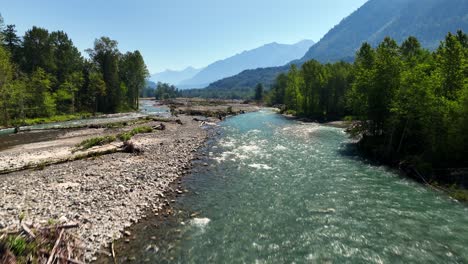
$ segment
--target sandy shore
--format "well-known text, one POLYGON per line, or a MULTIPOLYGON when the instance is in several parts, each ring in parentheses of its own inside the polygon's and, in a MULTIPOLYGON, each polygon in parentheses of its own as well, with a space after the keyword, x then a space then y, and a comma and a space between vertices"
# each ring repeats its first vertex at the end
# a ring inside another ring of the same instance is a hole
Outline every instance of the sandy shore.
MULTIPOLYGON (((145 151, 140 155, 121 153, 116 153, 103 156, 48 166, 41 170, 29 170, 0 175, 0 229, 18 222, 18 216, 24 212, 26 222, 45 223, 51 220, 72 221, 80 224, 78 234, 86 244, 88 261, 95 252, 113 240, 122 236, 122 231, 145 216, 149 212, 157 212, 162 206, 171 202, 166 199, 163 193, 167 191, 182 192, 182 190, 170 190, 170 184, 181 176, 189 169, 191 160, 195 157, 197 149, 203 144, 207 136, 207 131, 200 127, 200 123, 187 116, 178 116, 183 124, 166 123, 166 130, 147 134, 136 135, 132 140, 136 146, 145 151)), ((54 151, 55 155, 67 155, 68 147, 76 143, 75 137, 66 137, 53 142, 45 142, 13 148, 8 155, 29 155, 25 148, 33 148, 39 160, 42 154, 38 150, 50 148, 53 144, 62 144, 54 151)))

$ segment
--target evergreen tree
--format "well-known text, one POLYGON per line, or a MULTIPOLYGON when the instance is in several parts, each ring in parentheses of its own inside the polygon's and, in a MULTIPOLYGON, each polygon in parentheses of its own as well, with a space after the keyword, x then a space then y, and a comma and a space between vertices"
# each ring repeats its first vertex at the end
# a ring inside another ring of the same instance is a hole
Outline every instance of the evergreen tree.
POLYGON ((264 90, 263 85, 260 83, 256 85, 254 99, 256 101, 261 101, 263 100, 263 96, 264 90))

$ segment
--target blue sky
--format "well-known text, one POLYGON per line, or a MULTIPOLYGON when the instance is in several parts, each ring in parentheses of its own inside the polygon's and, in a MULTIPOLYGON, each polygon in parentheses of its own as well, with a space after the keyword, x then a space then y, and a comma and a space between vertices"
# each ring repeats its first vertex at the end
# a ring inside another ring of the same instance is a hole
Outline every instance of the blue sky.
POLYGON ((303 39, 310 39, 317 41, 331 28, 368 0, 155 0, 0 0, 0 12, 7 24, 15 24, 21 35, 34 25, 53 30, 65 30, 81 51, 93 46, 94 39, 103 36, 108 36, 118 41, 120 50, 124 51, 140 49, 151 73, 168 69, 181 69, 187 66, 201 67, 215 61, 270 42, 293 43, 303 39))

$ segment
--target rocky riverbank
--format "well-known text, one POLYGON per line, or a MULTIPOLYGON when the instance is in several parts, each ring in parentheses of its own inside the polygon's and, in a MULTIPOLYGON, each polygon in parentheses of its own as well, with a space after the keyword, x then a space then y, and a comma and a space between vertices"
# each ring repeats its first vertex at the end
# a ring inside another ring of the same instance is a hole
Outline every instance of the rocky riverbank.
POLYGON ((195 157, 197 149, 203 144, 207 136, 207 131, 201 127, 201 123, 188 116, 178 116, 182 124, 174 122, 166 123, 166 130, 136 135, 132 140, 135 146, 144 151, 140 154, 117 153, 48 166, 39 170, 29 170, 12 173, 0 176, 0 228, 17 223, 19 215, 25 215, 25 222, 46 223, 52 221, 73 221, 79 224, 78 234, 85 242, 87 259, 91 260, 95 253, 110 242, 122 236, 124 228, 128 227, 145 217, 148 212, 157 212, 172 201, 166 199, 164 193, 168 191, 180 193, 184 190, 170 190, 170 185, 190 168, 190 161, 195 157))

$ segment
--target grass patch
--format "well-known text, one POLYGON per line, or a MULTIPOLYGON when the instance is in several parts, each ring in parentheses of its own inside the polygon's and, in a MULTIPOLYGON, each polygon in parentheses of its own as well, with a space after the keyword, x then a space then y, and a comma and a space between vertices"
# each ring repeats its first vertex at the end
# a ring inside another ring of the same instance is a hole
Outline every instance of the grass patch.
POLYGON ((21 120, 22 125, 27 126, 41 124, 53 123, 57 122, 61 122, 80 119, 88 118, 92 116, 92 114, 90 113, 77 113, 79 114, 58 115, 50 117, 32 118, 26 119, 22 121, 21 120))
POLYGON ((153 128, 152 128, 148 126, 140 126, 142 127, 137 127, 128 132, 121 133, 117 135, 117 138, 123 142, 128 141, 136 134, 149 133, 153 132, 153 128))
POLYGON ((114 136, 102 136, 100 137, 96 137, 88 139, 87 139, 76 145, 76 149, 77 148, 81 150, 85 150, 95 146, 100 146, 108 144, 116 140, 116 137, 114 136))
POLYGON ((172 119, 164 117, 156 116, 149 116, 145 118, 145 119, 149 121, 164 122, 171 122, 172 120, 172 119))

